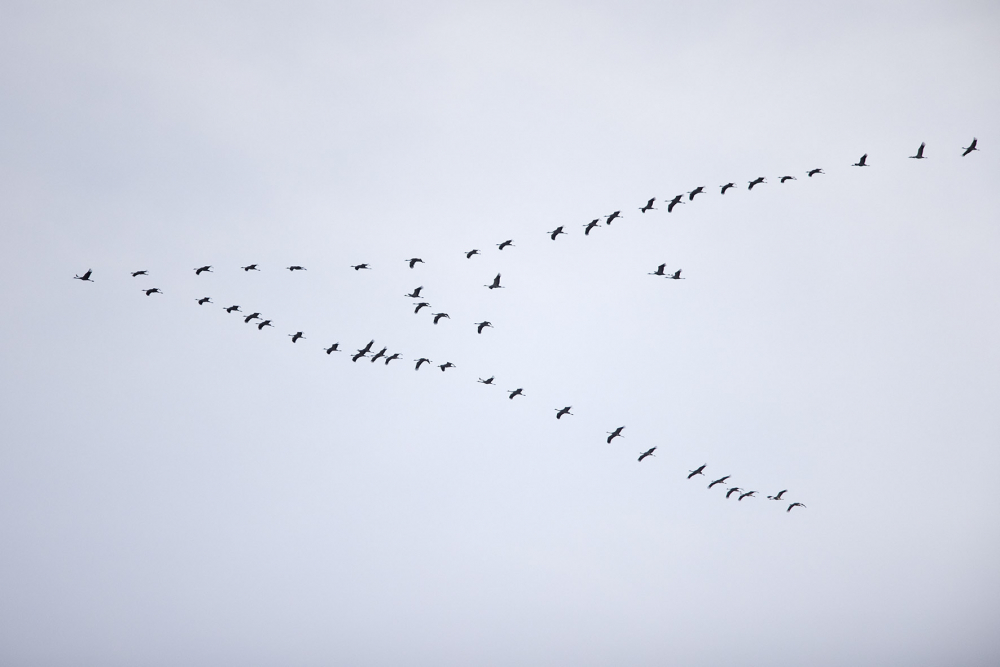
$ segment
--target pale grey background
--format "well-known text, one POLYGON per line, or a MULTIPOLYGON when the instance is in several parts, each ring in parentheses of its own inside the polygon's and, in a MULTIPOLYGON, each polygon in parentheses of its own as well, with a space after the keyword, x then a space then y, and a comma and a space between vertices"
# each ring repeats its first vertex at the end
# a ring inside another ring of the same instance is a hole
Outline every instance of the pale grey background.
POLYGON ((1000 10, 995 2, 959 3, 48 3, 0 2, 0 662, 6 665, 1000 665, 1000 195, 1000 10), (321 353, 334 340, 353 350, 373 337, 406 360, 388 367, 321 353), (699 464, 762 496, 738 504, 685 473, 699 464), (708 193, 676 211, 637 212, 648 197, 668 198, 700 184, 708 193), (436 327, 402 295, 417 285, 452 318, 436 327), (221 310, 232 302, 263 313, 278 326, 261 332, 221 310), (792 513, 762 497, 783 488, 810 507, 792 513), (627 217, 584 238, 581 225, 618 208, 627 217), (689 279, 672 283, 645 275, 662 261, 689 279), (452 371, 412 370, 416 356, 458 364, 452 371), (607 445, 604 433, 624 423, 626 438, 607 445), (478 337, 471 324, 486 317, 497 326, 478 337), (572 234, 553 243, 544 234, 560 224, 572 234), (748 194, 745 182, 761 174, 769 183, 748 194), (482 288, 499 269, 507 289, 482 288), (509 402, 502 390, 521 386, 528 396, 509 402), (732 179, 741 187, 720 198, 717 186, 732 179), (567 405, 576 415, 556 422, 553 409, 567 405), (658 456, 636 464, 638 452, 654 445, 658 456), (924 140, 929 160, 907 160, 924 140), (402 261, 416 254, 427 262, 410 271, 402 261), (959 157, 974 135, 983 150, 959 157), (95 284, 70 280, 93 267, 95 284), (871 168, 849 167, 867 151, 871 168), (499 388, 474 383, 495 373, 499 388))

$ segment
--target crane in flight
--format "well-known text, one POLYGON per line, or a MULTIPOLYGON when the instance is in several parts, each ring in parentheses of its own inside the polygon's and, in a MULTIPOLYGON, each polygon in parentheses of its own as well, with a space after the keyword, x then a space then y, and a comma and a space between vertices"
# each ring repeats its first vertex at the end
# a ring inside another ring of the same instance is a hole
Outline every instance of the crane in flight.
POLYGON ((385 365, 388 366, 390 361, 401 358, 399 353, 393 353, 393 354, 386 357, 385 360, 385 365))
POLYGON ((640 462, 647 457, 654 456, 654 453, 657 448, 653 447, 643 452, 642 452, 638 458, 639 463, 640 462))
POLYGON ((820 174, 824 174, 825 172, 820 168, 816 168, 812 169, 807 172, 807 176, 811 178, 815 175, 820 174))
POLYGON ((273 326, 270 319, 266 319, 257 325, 258 329, 262 331, 265 326, 273 326))
POLYGON ((715 485, 725 483, 729 479, 731 475, 727 475, 723 477, 713 481, 709 484, 707 488, 710 489, 715 485))
POLYGON ((370 360, 373 364, 377 360, 384 357, 387 351, 387 347, 383 347, 381 350, 373 355, 370 360))
POLYGON ((963 148, 964 153, 963 151, 962 155, 963 157, 969 155, 971 152, 979 150, 977 147, 977 140, 975 137, 971 142, 970 146, 963 148))
POLYGON ((783 184, 790 180, 798 180, 793 176, 788 175, 784 176, 781 176, 779 180, 781 184, 783 184))
POLYGON ((748 491, 750 492, 745 492, 739 495, 738 500, 738 501, 742 501, 744 498, 751 497, 752 497, 758 492, 754 491, 748 491))
POLYGON ((676 205, 686 203, 682 201, 683 197, 683 194, 674 197, 669 203, 667 209, 669 214, 673 212, 672 211, 676 205))
POLYGON ((788 507, 786 511, 786 513, 791 511, 792 508, 797 507, 801 507, 805 508, 807 507, 803 504, 799 502, 792 502, 788 507))
POLYGON ((479 378, 477 383, 481 383, 485 385, 493 385, 494 383, 495 376, 491 376, 487 379, 479 378))
POLYGON ((751 181, 749 181, 748 190, 752 190, 755 186, 764 183, 766 183, 766 179, 763 177, 759 177, 751 181))
POLYGON ((719 187, 721 188, 720 192, 723 196, 724 195, 728 189, 735 187, 735 183, 731 182, 730 182, 719 187))
POLYGON ((225 310, 230 314, 233 312, 241 312, 239 307, 238 305, 234 305, 229 307, 224 307, 224 311, 225 310))
POLYGON ((258 267, 257 269, 257 264, 251 264, 246 266, 240 267, 242 269, 246 272, 253 271, 259 271, 258 267))
POLYGON ((768 499, 773 500, 778 500, 778 501, 782 500, 782 498, 783 494, 787 492, 787 488, 777 493, 776 495, 772 496, 767 496, 768 499))
POLYGON ((305 338, 303 334, 303 332, 299 331, 293 334, 287 334, 292 337, 292 341, 293 343, 297 342, 300 338, 303 339, 305 338))
POLYGON ((909 156, 910 159, 926 159, 923 154, 925 149, 925 142, 922 142, 914 156, 909 156))
POLYGON ((689 197, 689 201, 693 201, 693 197, 704 192, 704 186, 699 186, 688 193, 689 197))
POLYGON ((251 320, 260 318, 260 313, 258 312, 254 312, 244 318, 245 323, 249 323, 251 320))
POLYGON ((424 286, 420 286, 414 289, 410 292, 412 293, 403 295, 410 298, 421 298, 420 293, 424 286))
POLYGON ((366 263, 360 263, 362 264, 355 265, 351 265, 351 269, 352 268, 356 271, 364 269, 369 270, 370 268, 368 264, 366 263))
POLYGON ((706 468, 707 464, 703 464, 696 469, 688 472, 690 473, 686 478, 690 479, 697 475, 704 475, 703 470, 706 468))
POLYGON ((678 280, 683 279, 681 276, 682 269, 679 269, 672 274, 668 276, 667 275, 668 279, 678 280))
POLYGON ((504 287, 500 285, 501 275, 499 272, 493 280, 491 284, 483 285, 491 289, 502 288, 504 287))
POLYGON ((512 399, 511 400, 517 396, 524 396, 522 388, 518 388, 514 390, 508 390, 509 394, 509 399, 512 399))
POLYGON ((424 263, 424 261, 420 258, 418 258, 414 257, 407 260, 403 260, 408 263, 410 269, 413 269, 416 263, 424 263))
POLYGON ((451 319, 447 313, 434 313, 433 316, 433 322, 436 326, 439 321, 443 318, 451 319))
POLYGON ((212 268, 210 265, 207 265, 194 269, 196 275, 201 275, 201 273, 206 272, 212 272, 211 269, 212 268))
POLYGON ((742 489, 738 487, 732 487, 728 489, 727 488, 726 498, 728 499, 733 493, 742 492, 742 489))
POLYGON ((509 246, 513 247, 514 245, 511 239, 509 239, 499 244, 497 244, 500 251, 501 249, 501 252, 504 248, 509 246))
POLYGON ((416 305, 414 312, 415 314, 418 313, 421 308, 426 307, 430 307, 430 304, 426 302, 421 302, 416 305))
POLYGON ((607 225, 610 225, 614 219, 618 218, 622 218, 620 210, 614 212, 606 217, 605 215, 607 225))
POLYGON ((358 350, 352 357, 352 362, 356 362, 361 358, 366 357, 367 354, 368 353, 362 350, 358 350))
POLYGON ((339 352, 339 342, 335 343, 334 343, 328 348, 324 348, 325 351, 327 355, 331 354, 333 352, 339 352))
POLYGON ((474 249, 469 251, 468 250, 465 254, 467 259, 471 259, 472 256, 480 254, 480 252, 478 249, 474 249))
POLYGON ((560 420, 563 415, 574 415, 570 411, 572 406, 567 406, 561 409, 555 409, 557 413, 556 418, 560 420))
POLYGON ((203 305, 206 303, 213 303, 210 298, 211 297, 204 297, 196 300, 199 305, 203 305))
POLYGON ((416 362, 415 370, 419 370, 420 366, 425 363, 434 363, 430 360, 422 357, 417 360, 415 360, 416 362))
POLYGON ((147 295, 145 296, 149 296, 153 294, 162 294, 162 292, 157 288, 153 288, 149 289, 141 290, 142 291, 147 295))
POLYGON ((598 227, 599 223, 599 219, 595 219, 590 222, 584 225, 585 229, 585 236, 589 236, 589 234, 594 228, 598 227))
POLYGON ((72 279, 77 279, 82 281, 95 282, 91 280, 92 270, 88 269, 83 275, 75 275, 72 279))
POLYGON ((443 372, 445 372, 448 368, 452 368, 456 366, 450 361, 445 363, 438 366, 441 370, 443 372))
POLYGON ((291 265, 293 266, 286 267, 290 272, 307 270, 306 269, 306 268, 302 266, 298 265, 291 265))
POLYGON ((475 323, 477 327, 477 333, 480 335, 485 327, 493 328, 493 325, 488 321, 482 321, 484 322, 475 323))
POLYGON ((656 210, 653 205, 656 199, 655 197, 649 199, 645 206, 644 206, 639 209, 643 214, 649 210, 656 210))
POLYGON ((550 235, 551 240, 556 240, 556 237, 561 234, 566 234, 563 226, 558 226, 556 229, 550 232, 546 233, 550 235))
POLYGON ((131 273, 132 278, 142 275, 144 276, 148 274, 146 270, 141 270, 132 272, 131 273))
POLYGON ((863 154, 857 163, 852 164, 852 166, 862 167, 871 166, 866 163, 868 155, 867 154, 863 154))
POLYGON ((654 272, 649 272, 648 275, 665 276, 666 274, 664 273, 666 264, 660 264, 654 272))
POLYGON ((607 439, 607 443, 610 444, 615 437, 623 437, 622 433, 621 433, 625 426, 619 426, 613 432, 608 432, 609 436, 607 439))
POLYGON ((361 348, 357 351, 360 352, 366 355, 366 354, 370 352, 374 343, 374 339, 371 339, 368 344, 362 348, 361 348))

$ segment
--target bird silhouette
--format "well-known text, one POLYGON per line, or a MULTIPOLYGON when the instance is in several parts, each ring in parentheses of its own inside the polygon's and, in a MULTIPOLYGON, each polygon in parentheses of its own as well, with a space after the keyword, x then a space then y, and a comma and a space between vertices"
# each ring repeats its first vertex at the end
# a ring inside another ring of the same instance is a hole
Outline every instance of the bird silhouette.
POLYGON ((824 174, 823 170, 819 168, 815 168, 808 171, 807 174, 810 178, 817 174, 824 174))
POLYGON ((456 366, 450 361, 445 363, 438 366, 441 370, 443 372, 444 372, 449 368, 455 367, 456 366))
POLYGON ((408 264, 410 269, 413 269, 416 263, 424 263, 424 261, 420 258, 418 258, 414 257, 407 260, 405 260, 408 264))
POLYGON ((212 268, 210 265, 206 265, 195 269, 194 270, 197 276, 204 272, 212 272, 211 269, 212 268))
POLYGON ((197 299, 197 303, 200 305, 204 305, 206 303, 212 303, 212 302, 209 297, 204 297, 200 299, 197 299))
POLYGON ((257 269, 257 264, 252 264, 245 266, 241 267, 245 272, 254 271, 259 271, 258 267, 257 269))
POLYGON ((756 493, 756 491, 751 491, 743 493, 738 497, 738 501, 742 501, 742 499, 749 497, 753 497, 756 493))
POLYGON ((491 284, 483 285, 490 289, 503 288, 500 284, 501 275, 502 274, 498 273, 491 284))
POLYGON ((415 370, 419 370, 420 366, 424 363, 432 363, 432 361, 426 358, 421 358, 417 360, 415 360, 416 362, 415 370))
POLYGON ((754 186, 759 184, 766 183, 766 179, 763 177, 759 177, 749 182, 748 190, 752 190, 754 186))
POLYGON ((339 352, 339 341, 338 343, 334 343, 328 348, 324 348, 325 352, 329 355, 333 352, 339 352))
POLYGON ((443 318, 451 319, 447 313, 434 313, 433 316, 433 323, 436 325, 443 318))
POLYGON ((672 211, 676 205, 686 203, 682 201, 683 197, 683 193, 682 195, 678 195, 673 198, 669 203, 667 209, 668 213, 672 213, 672 211))
POLYGON ((648 275, 665 276, 666 274, 664 273, 666 264, 660 264, 654 272, 649 272, 648 275))
POLYGON ((148 274, 146 270, 141 270, 132 272, 131 273, 132 278, 142 275, 144 276, 148 274))
POLYGON ((556 229, 550 232, 546 232, 550 235, 551 240, 556 240, 556 237, 561 234, 566 234, 563 226, 558 226, 556 229))
POLYGON ((703 464, 696 469, 688 472, 690 473, 686 478, 690 479, 697 475, 704 475, 703 471, 708 464, 703 464))
POLYGON ((388 366, 390 361, 401 358, 399 353, 393 353, 393 354, 386 357, 385 360, 385 365, 388 366))
POLYGON ((366 263, 360 263, 362 264, 355 265, 351 265, 351 269, 352 268, 356 271, 364 269, 370 269, 369 265, 366 263))
POLYGON ((726 498, 728 499, 733 493, 742 492, 742 489, 738 487, 732 487, 728 489, 727 488, 726 498))
POLYGON ((585 235, 588 236, 592 229, 599 226, 599 219, 596 219, 584 225, 585 229, 585 235))
POLYGON ((608 432, 609 436, 607 439, 607 443, 610 444, 615 437, 623 437, 621 433, 625 426, 619 426, 614 431, 608 432))
POLYGON ((303 339, 305 338, 302 332, 300 331, 293 334, 287 334, 292 337, 292 341, 290 342, 296 343, 300 338, 303 339))
POLYGON ((923 155, 925 147, 925 142, 922 142, 914 156, 909 156, 909 158, 914 159, 926 159, 924 155, 923 155))
POLYGON ((404 295, 404 296, 412 298, 420 298, 420 293, 424 286, 420 286, 416 288, 409 294, 404 295))
POLYGON ((162 292, 157 288, 153 288, 149 289, 141 290, 141 291, 145 292, 146 296, 149 296, 153 294, 162 294, 162 292))
POLYGON ((620 211, 616 211, 606 217, 606 225, 610 225, 614 219, 622 217, 620 211))
POLYGON ((869 166, 866 161, 868 156, 867 153, 863 155, 862 156, 858 162, 853 164, 852 166, 864 167, 869 166))
POLYGON ((563 415, 571 415, 574 414, 570 412, 572 406, 568 406, 561 409, 555 409, 557 413, 556 418, 560 420, 563 415))
POLYGON ((642 452, 638 458, 639 463, 640 462, 647 457, 652 456, 657 448, 653 447, 648 450, 642 452))
POLYGON ((722 189, 720 191, 721 194, 724 195, 728 189, 735 187, 735 183, 731 182, 728 183, 719 187, 722 189))
POLYGON ((259 319, 260 315, 260 313, 258 312, 254 312, 244 318, 245 323, 249 323, 251 320, 255 319, 259 319))
POLYGON ((962 155, 963 157, 969 155, 971 152, 980 150, 977 147, 977 140, 975 137, 971 142, 970 146, 963 148, 964 153, 963 151, 962 155))
POLYGON ((414 312, 415 314, 419 312, 420 309, 426 307, 430 307, 430 304, 426 302, 421 302, 416 305, 414 312))
POLYGON ((789 180, 798 180, 793 176, 781 176, 779 180, 781 184, 783 184, 789 180))
POLYGON ((387 351, 387 347, 383 347, 381 350, 373 355, 370 360, 373 364, 377 360, 384 357, 387 351))
POLYGON ((225 310, 230 314, 233 312, 240 312, 240 308, 238 305, 234 305, 229 307, 224 307, 224 311, 225 310))
POLYGON ((484 328, 488 327, 493 328, 493 325, 488 321, 484 321, 482 322, 476 323, 477 329, 477 334, 481 334, 484 328))
POLYGON ((689 201, 693 201, 694 196, 698 194, 703 193, 704 189, 704 186, 699 186, 688 193, 689 197, 689 201))
POLYGON ((715 485, 724 483, 728 480, 731 475, 728 475, 713 481, 709 484, 707 488, 710 489, 715 485))
POLYGON ((801 507, 805 508, 807 507, 803 504, 799 502, 794 502, 790 504, 786 510, 786 513, 791 511, 792 508, 797 507, 801 507))
POLYGON ((362 350, 358 350, 352 357, 352 362, 356 362, 361 358, 365 357, 368 353, 362 350))
POLYGON ((469 259, 474 255, 480 254, 480 252, 478 249, 474 249, 464 253, 466 254, 466 258, 469 259))
POLYGON ((677 280, 684 279, 686 279, 681 277, 682 268, 677 270, 671 275, 667 276, 669 280, 670 279, 677 280))
POLYGON ((361 348, 357 351, 365 353, 366 354, 371 351, 372 347, 374 343, 374 339, 371 339, 368 344, 362 348, 361 348))
POLYGON ((519 396, 519 395, 524 396, 522 388, 518 388, 514 390, 508 390, 509 394, 509 399, 513 399, 514 397, 519 396))
POLYGON ((776 495, 772 496, 767 496, 768 499, 775 500, 782 500, 782 495, 787 492, 787 488, 777 493, 776 495))
POLYGON ((499 249, 502 251, 504 248, 509 246, 513 247, 514 245, 511 239, 509 239, 499 244, 497 244, 499 249))
POLYGON ((645 206, 641 207, 639 210, 643 213, 649 210, 657 210, 653 206, 654 201, 655 203, 656 197, 649 199, 645 206))
POLYGON ((285 268, 291 272, 307 270, 305 268, 305 267, 298 265, 293 265, 285 268))
POLYGON ((257 325, 258 329, 258 330, 262 330, 265 326, 273 326, 271 322, 272 321, 268 319, 263 321, 257 325))
POLYGON ((72 278, 77 279, 82 281, 86 281, 93 282, 90 277, 92 274, 92 270, 88 269, 83 275, 76 275, 72 278))
POLYGON ((484 380, 484 379, 480 378, 478 380, 478 382, 487 385, 492 385, 494 382, 494 376, 492 376, 484 380))

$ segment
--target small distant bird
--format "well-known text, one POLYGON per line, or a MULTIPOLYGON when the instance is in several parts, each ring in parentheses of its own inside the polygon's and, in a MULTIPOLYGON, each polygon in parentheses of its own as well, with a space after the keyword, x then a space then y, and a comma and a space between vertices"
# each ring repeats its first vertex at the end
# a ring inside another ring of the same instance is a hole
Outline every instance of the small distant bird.
POLYGON ((374 342, 373 338, 367 345, 357 351, 362 352, 366 354, 371 351, 371 349, 374 343, 374 342))
POLYGON ((560 420, 563 415, 571 415, 574 414, 570 412, 572 406, 568 406, 561 409, 555 409, 557 412, 556 418, 560 420))
POLYGON ((332 353, 332 352, 336 352, 340 351, 339 348, 339 343, 340 342, 332 344, 329 348, 324 348, 325 351, 328 355, 332 353))
POLYGON ((642 452, 638 458, 638 461, 641 462, 644 458, 655 455, 652 453, 658 448, 653 447, 648 450, 644 452, 642 452))
POLYGON ((775 500, 782 500, 782 495, 787 492, 787 489, 786 489, 779 492, 774 496, 767 496, 768 499, 775 500))
POLYGON ((852 166, 864 167, 869 166, 866 162, 867 158, 867 153, 863 155, 862 156, 858 162, 853 164, 852 166))
POLYGON ((625 426, 619 426, 614 431, 608 432, 609 436, 607 439, 607 443, 610 444, 615 437, 623 437, 621 433, 625 426))
POLYGON ((413 269, 416 263, 424 263, 424 261, 420 258, 418 258, 414 257, 407 260, 405 260, 408 264, 410 269, 413 269))
POLYGON ((551 240, 556 240, 556 237, 561 234, 566 234, 563 226, 558 226, 556 229, 550 232, 546 232, 550 235, 551 240))
POLYGON ((704 189, 704 186, 699 186, 688 193, 689 197, 689 201, 693 201, 694 196, 698 194, 703 193, 704 189))
POLYGON ((434 313, 433 316, 433 323, 436 325, 443 318, 451 319, 447 313, 434 313))
POLYGON ((500 284, 501 275, 502 274, 498 273, 491 284, 486 285, 489 289, 504 288, 500 284))
POLYGON ((519 395, 524 396, 522 388, 518 388, 514 390, 508 390, 509 394, 509 399, 513 399, 514 397, 519 396, 519 395))
POLYGON ((212 268, 210 265, 206 265, 195 269, 194 270, 197 276, 204 272, 212 272, 211 269, 212 268))
POLYGON ((494 376, 492 376, 484 380, 484 379, 480 378, 478 380, 478 382, 487 385, 492 385, 494 382, 494 376))
POLYGON ((493 328, 493 325, 488 321, 484 321, 482 322, 476 323, 477 329, 477 334, 481 334, 484 328, 488 327, 493 328))
POLYGON ((826 173, 821 169, 819 168, 815 168, 808 171, 807 174, 810 178, 817 174, 822 174, 826 173))
POLYGON ((441 370, 443 372, 444 372, 449 368, 455 367, 456 366, 450 361, 445 363, 438 366, 441 370))
POLYGON ((709 484, 707 488, 710 489, 715 485, 724 483, 728 480, 731 475, 728 475, 713 481, 709 484))
POLYGON ((749 180, 748 190, 752 190, 754 186, 759 184, 766 183, 766 179, 763 177, 759 177, 750 182, 749 180))
POLYGON ((976 147, 977 145, 977 140, 978 139, 974 138, 969 146, 963 149, 962 157, 967 156, 970 152, 980 150, 976 147))
POLYGON ((92 270, 88 269, 83 275, 76 275, 72 278, 85 281, 93 282, 90 277, 92 274, 92 270))
POLYGON ((598 227, 599 219, 595 219, 590 222, 584 225, 585 229, 585 234, 587 237, 593 228, 598 227))
POLYGON ((268 319, 263 321, 257 325, 259 330, 261 330, 266 326, 273 326, 271 322, 272 321, 268 319))
POLYGON ((148 275, 147 271, 145 270, 141 270, 137 271, 131 272, 131 275, 133 278, 141 275, 148 275))
POLYGON ((648 273, 648 275, 665 276, 666 274, 664 273, 665 269, 665 262, 657 267, 656 271, 648 273))
POLYGON ((152 289, 140 290, 145 292, 146 296, 149 296, 153 294, 162 294, 162 292, 157 288, 150 288, 152 289))
POLYGON ((393 354, 386 357, 385 360, 385 365, 388 366, 389 362, 393 360, 401 358, 399 353, 393 353, 393 354))
POLYGON ((415 360, 416 362, 415 370, 419 370, 420 366, 424 363, 432 363, 432 361, 426 358, 421 358, 417 360, 415 360))
POLYGON ((369 265, 366 263, 360 263, 362 264, 355 265, 351 265, 351 269, 352 268, 356 271, 364 269, 370 269, 369 265))
POLYGON ((723 194, 724 195, 729 188, 735 187, 735 183, 731 182, 728 183, 719 187, 721 187, 721 194, 723 194))
POLYGON ((616 211, 606 217, 606 225, 610 225, 614 219, 624 217, 620 215, 620 211, 616 211))
POLYGON ((756 491, 750 491, 748 492, 743 493, 738 497, 738 501, 743 501, 741 500, 747 497, 753 497, 756 493, 756 491))
POLYGON ((509 246, 513 247, 514 245, 511 239, 509 239, 499 244, 497 244, 499 249, 502 251, 505 247, 509 246))
POLYGON ((285 267, 291 272, 305 270, 306 270, 305 267, 297 265, 291 265, 293 266, 285 267))
POLYGON ((480 254, 480 252, 478 249, 474 249, 464 253, 466 254, 466 258, 469 259, 474 255, 480 254))
POLYGON ((805 508, 807 507, 803 504, 799 502, 792 502, 788 507, 786 511, 786 513, 791 511, 792 508, 797 507, 801 507, 805 508))
POLYGON ((305 338, 302 332, 300 331, 294 334, 290 334, 288 335, 292 337, 292 343, 298 342, 296 341, 301 338, 305 338))
POLYGON ((251 320, 260 318, 260 313, 258 312, 254 312, 244 318, 245 323, 249 323, 251 320))
POLYGON ((742 492, 742 489, 738 487, 732 487, 727 490, 726 496, 727 500, 733 493, 742 492))
POLYGON ((377 360, 384 357, 387 351, 387 347, 383 347, 380 351, 374 354, 370 360, 373 364, 377 360))
POLYGON ((421 308, 430 306, 430 304, 426 302, 421 302, 416 305, 414 312, 415 314, 418 313, 421 308))
POLYGON ((779 180, 781 184, 783 184, 789 180, 798 180, 793 176, 781 176, 779 180))
POLYGON ((704 475, 703 471, 708 464, 703 464, 696 469, 688 472, 690 473, 686 478, 690 479, 697 475, 704 475))
POLYGON ((653 206, 654 201, 655 203, 656 197, 649 199, 645 206, 641 207, 639 210, 643 213, 649 210, 657 210, 653 206))
POLYGON ((926 159, 923 154, 925 147, 925 142, 922 142, 914 156, 909 156, 909 158, 914 159, 926 159))
POLYGON ((252 264, 245 266, 241 267, 245 272, 254 271, 259 271, 258 267, 257 269, 257 264, 252 264))
POLYGON ((409 294, 404 295, 404 296, 412 298, 420 298, 420 293, 424 286, 420 286, 416 288, 409 294))
POLYGON ((674 207, 679 204, 683 204, 686 203, 682 201, 683 197, 683 193, 682 195, 678 195, 673 198, 668 205, 667 209, 670 214, 674 207))
POLYGON ((352 362, 356 362, 361 358, 365 357, 367 353, 362 350, 358 350, 352 357, 352 362))
POLYGON ((669 280, 670 279, 677 280, 684 279, 686 279, 681 277, 682 268, 677 270, 671 275, 667 276, 669 280))
POLYGON ((234 305, 229 307, 224 307, 224 311, 225 310, 230 314, 233 312, 240 312, 240 308, 238 305, 234 305))
POLYGON ((212 303, 212 302, 209 297, 204 297, 200 299, 197 299, 197 303, 200 305, 204 305, 206 303, 212 303))

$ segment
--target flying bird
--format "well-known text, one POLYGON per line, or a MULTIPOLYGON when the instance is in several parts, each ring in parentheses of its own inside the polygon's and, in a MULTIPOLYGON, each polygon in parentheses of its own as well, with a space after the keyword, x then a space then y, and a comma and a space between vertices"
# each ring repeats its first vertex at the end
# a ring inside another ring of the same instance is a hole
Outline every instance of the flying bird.
POLYGON ((480 254, 480 252, 478 249, 474 249, 464 253, 466 254, 466 258, 469 259, 474 255, 480 254))
POLYGON ((351 265, 351 269, 352 268, 356 271, 363 269, 370 269, 369 265, 366 263, 360 263, 362 264, 355 265, 351 265))
POLYGON ((668 205, 667 209, 670 214, 674 207, 679 204, 683 204, 686 203, 682 201, 683 196, 683 195, 678 195, 673 198, 668 205))
POLYGON ((514 245, 511 239, 509 239, 499 244, 497 244, 500 250, 502 251, 505 247, 514 245))
POLYGON ((302 332, 300 331, 293 334, 287 334, 292 337, 292 341, 293 343, 297 342, 297 340, 301 338, 305 338, 302 332))
POLYGON ((235 311, 236 312, 240 312, 240 308, 238 305, 234 305, 229 307, 224 307, 224 311, 225 310, 230 314, 235 311))
POLYGON ((340 342, 332 344, 329 348, 324 348, 325 351, 328 355, 332 353, 332 352, 336 352, 340 351, 339 348, 339 343, 340 342))
POLYGON ((212 268, 210 265, 206 265, 195 269, 194 270, 197 276, 204 272, 212 272, 211 269, 212 268))
POLYGON ((417 360, 415 360, 416 362, 415 370, 419 370, 420 366, 424 363, 432 363, 432 361, 426 358, 421 358, 417 360))
POLYGON ((385 360, 385 365, 388 366, 389 362, 393 360, 401 358, 399 353, 393 353, 393 354, 386 357, 385 360))
POLYGON ((501 275, 502 274, 498 273, 491 284, 486 285, 489 289, 504 288, 500 284, 501 275))
POLYGON ((648 275, 665 276, 666 274, 664 273, 665 269, 665 262, 657 267, 656 271, 648 273, 648 275))
POLYGON ((153 288, 149 289, 141 290, 141 291, 145 292, 146 296, 149 296, 153 294, 162 294, 162 292, 157 288, 153 288))
POLYGON ((254 312, 244 318, 245 323, 249 323, 251 320, 255 319, 259 319, 260 315, 260 313, 258 312, 254 312))
POLYGON ((585 229, 585 234, 587 237, 593 228, 598 227, 599 219, 596 219, 584 225, 585 229))
POLYGON ((652 453, 658 448, 653 447, 648 450, 644 452, 642 452, 638 458, 638 461, 641 462, 644 458, 655 455, 652 453))
POLYGON ((623 437, 621 433, 625 426, 619 426, 614 431, 608 432, 609 436, 607 439, 607 443, 610 444, 615 437, 623 437))
POLYGON ((421 308, 426 307, 430 307, 430 304, 426 302, 421 302, 416 305, 414 312, 415 314, 418 313, 421 308))
POLYGON ((743 501, 741 500, 747 497, 753 497, 756 493, 756 491, 750 491, 748 492, 743 493, 738 497, 738 501, 743 501))
POLYGON ((209 297, 204 297, 196 300, 199 305, 203 305, 206 303, 212 303, 212 302, 209 297))
POLYGON ((645 206, 641 207, 639 210, 643 213, 649 210, 657 210, 653 206, 654 201, 655 203, 656 197, 649 199, 645 206))
POLYGON ((733 493, 742 492, 742 489, 738 487, 732 487, 728 489, 727 488, 726 498, 728 499, 733 493))
POLYGON ((871 166, 866 163, 867 157, 867 153, 863 155, 862 156, 858 162, 853 164, 852 166, 864 167, 869 166, 871 166))
POLYGON ((817 174, 824 174, 823 170, 819 168, 815 168, 808 171, 807 174, 810 178, 817 174))
POLYGON ((449 368, 455 367, 456 366, 450 361, 445 363, 438 366, 441 370, 443 372, 444 372, 449 368))
POLYGON ((909 156, 909 158, 914 159, 926 159, 923 154, 925 147, 925 142, 922 142, 914 156, 909 156))
POLYGON ((356 362, 361 358, 365 357, 367 354, 366 352, 362 350, 358 350, 352 357, 352 362, 356 362))
POLYGON ((434 313, 433 316, 433 323, 436 325, 443 318, 451 319, 447 313, 434 313))
POLYGON ((713 481, 709 484, 707 488, 710 489, 714 486, 718 484, 725 483, 727 479, 728 480, 731 475, 727 475, 723 477, 713 481))
POLYGON ((522 388, 518 388, 514 390, 508 390, 509 394, 509 399, 513 399, 515 397, 519 395, 524 396, 522 388))
POLYGON ((546 232, 550 235, 551 240, 556 240, 556 237, 561 234, 567 234, 563 231, 564 227, 559 225, 556 229, 550 232, 546 232))
POLYGON ((731 182, 728 183, 719 187, 721 187, 721 194, 723 194, 724 195, 729 188, 735 187, 735 183, 731 182))
POLYGON ((671 275, 667 276, 669 280, 670 279, 677 280, 684 279, 686 279, 681 277, 682 268, 677 270, 671 275))
POLYGON ((141 275, 148 275, 147 271, 145 270, 141 270, 137 271, 131 272, 131 275, 133 278, 141 275))
POLYGON ((967 156, 970 152, 980 150, 976 147, 977 145, 977 140, 978 139, 974 138, 969 146, 963 149, 962 157, 967 156))
POLYGON ((408 264, 410 269, 413 269, 416 263, 424 263, 424 261, 420 258, 418 258, 414 257, 407 260, 405 260, 408 264))
POLYGON ((420 286, 416 288, 409 294, 404 295, 404 296, 412 298, 420 298, 420 293, 424 286, 420 286))
POLYGON ((387 347, 383 347, 380 351, 374 354, 370 360, 373 364, 377 360, 384 357, 387 351, 387 347))
POLYGON ((774 496, 767 496, 768 499, 775 500, 782 500, 782 495, 787 492, 787 489, 779 492, 774 496))
POLYGON ((703 464, 696 469, 688 472, 690 473, 686 478, 690 479, 697 475, 704 475, 703 471, 708 464, 703 464))
POLYGON ((620 215, 620 211, 616 211, 609 215, 610 216, 606 216, 606 225, 610 225, 614 219, 624 217, 620 215))
POLYGON ((481 334, 484 328, 488 327, 493 328, 493 325, 488 321, 484 321, 482 322, 476 323, 477 329, 477 334, 481 334))
POLYGON ((694 196, 698 194, 703 193, 704 189, 704 186, 699 186, 688 193, 689 197, 689 201, 693 201, 694 196))
POLYGON ((478 382, 487 385, 492 385, 494 382, 494 376, 492 376, 484 380, 484 379, 480 378, 478 380, 478 382))
POLYGON ((759 184, 766 183, 765 177, 759 177, 750 182, 749 180, 748 190, 752 190, 754 186, 759 184))
POLYGON ((271 320, 267 319, 258 324, 258 330, 262 330, 265 326, 273 326, 271 322, 271 320))
POLYGON ((257 269, 257 264, 252 264, 245 266, 241 267, 245 272, 254 271, 259 271, 258 267, 257 269))
POLYGON ((285 268, 291 272, 306 270, 305 267, 298 265, 293 265, 285 268))
POLYGON ((789 180, 798 180, 793 176, 781 176, 779 180, 781 184, 783 184, 789 180))
POLYGON ((556 418, 560 420, 563 415, 573 415, 570 411, 572 406, 568 406, 561 409, 555 409, 557 412, 556 418))
POLYGON ((801 507, 805 508, 807 507, 803 504, 799 502, 792 502, 788 507, 786 511, 786 513, 791 511, 792 508, 797 507, 801 507))
POLYGON ((72 278, 85 281, 93 282, 90 277, 92 274, 92 270, 88 269, 83 275, 76 275, 72 278))
POLYGON ((362 352, 366 354, 371 351, 371 349, 374 343, 374 342, 373 338, 367 345, 357 351, 362 352))

